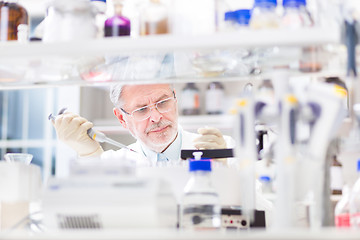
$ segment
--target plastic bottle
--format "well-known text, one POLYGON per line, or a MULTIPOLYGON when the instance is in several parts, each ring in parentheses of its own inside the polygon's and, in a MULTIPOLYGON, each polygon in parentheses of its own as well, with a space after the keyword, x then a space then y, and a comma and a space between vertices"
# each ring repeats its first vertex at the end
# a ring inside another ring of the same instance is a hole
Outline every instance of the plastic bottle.
POLYGON ((170 32, 169 24, 169 12, 167 6, 164 4, 159 0, 149 0, 149 2, 143 6, 143 7, 140 13, 140 35, 165 34, 170 32))
POLYGON ((195 156, 195 160, 189 160, 189 169, 191 176, 184 189, 184 194, 182 198, 180 228, 193 229, 199 230, 206 229, 219 229, 221 226, 221 207, 219 197, 211 182, 211 160, 198 160, 201 156, 195 156))
POLYGON ((121 0, 113 0, 114 6, 114 16, 109 18, 105 21, 105 37, 120 36, 130 36, 131 26, 130 20, 126 17, 122 15, 123 4, 121 0))
POLYGON ((350 196, 350 224, 352 228, 360 229, 360 159, 358 159, 357 164, 357 170, 358 176, 359 176, 352 189, 350 196))
POLYGON ((279 18, 276 12, 277 2, 277 0, 255 0, 251 18, 250 23, 250 27, 254 29, 272 28, 276 28, 279 27, 279 18))
POLYGON ((283 5, 284 13, 281 22, 281 26, 284 27, 297 29, 295 28, 309 27, 313 25, 313 22, 311 16, 307 10, 306 7, 306 0, 283 0, 283 5))
MULTIPOLYGON (((18 40, 18 26, 23 24, 24 25, 28 25, 29 23, 29 19, 27 11, 24 7, 19 4, 17 0, 7 0, 2 2, 0 6, 0 41, 17 40, 18 40)), ((24 30, 24 27, 20 28, 24 30)))
POLYGON ((335 217, 335 226, 339 228, 348 227, 350 227, 350 210, 349 206, 350 194, 350 190, 349 186, 345 185, 342 190, 342 197, 337 204, 336 204, 334 213, 335 217))
POLYGON ((222 83, 218 82, 212 82, 208 84, 208 85, 206 93, 206 100, 205 104, 206 108, 206 113, 209 114, 222 114, 224 111, 224 94, 225 96, 224 90, 224 86, 222 83))
POLYGON ((182 114, 185 115, 196 115, 200 114, 199 92, 199 90, 195 84, 191 82, 186 84, 186 85, 182 91, 181 98, 181 102, 182 114))
POLYGON ((106 4, 106 0, 91 0, 92 7, 95 14, 95 20, 97 28, 97 32, 96 37, 98 38, 102 38, 104 35, 104 24, 107 18, 106 15, 106 11, 107 7, 106 4))

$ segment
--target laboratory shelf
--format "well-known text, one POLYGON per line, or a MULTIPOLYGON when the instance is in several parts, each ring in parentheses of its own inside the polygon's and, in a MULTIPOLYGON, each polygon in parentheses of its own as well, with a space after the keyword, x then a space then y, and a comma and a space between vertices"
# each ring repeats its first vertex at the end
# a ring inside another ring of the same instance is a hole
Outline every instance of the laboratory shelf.
POLYGON ((38 56, 65 56, 76 57, 120 53, 132 53, 152 51, 159 52, 164 52, 180 50, 206 50, 245 47, 289 46, 308 46, 328 44, 336 44, 340 43, 340 34, 336 29, 316 28, 304 28, 295 30, 283 29, 245 30, 234 32, 227 32, 208 35, 183 36, 171 35, 160 35, 144 36, 136 38, 130 37, 118 37, 67 42, 53 42, 49 43, 39 42, 22 43, 14 42, 4 42, 0 43, 0 56, 8 58, 22 58, 38 56))
POLYGON ((248 30, 191 36, 159 35, 136 37, 121 37, 80 40, 65 42, 31 42, 25 43, 15 42, 0 42, 0 89, 15 89, 22 88, 77 85, 102 85, 120 81, 132 84, 160 82, 184 82, 193 81, 197 82, 208 81, 241 81, 256 78, 259 73, 264 74, 272 66, 267 66, 258 72, 256 68, 257 64, 267 64, 272 62, 282 65, 298 60, 299 51, 293 51, 289 54, 278 55, 276 51, 278 47, 298 49, 307 46, 325 46, 329 44, 340 45, 340 33, 334 29, 314 28, 303 28, 305 29, 289 30, 282 29, 248 30))

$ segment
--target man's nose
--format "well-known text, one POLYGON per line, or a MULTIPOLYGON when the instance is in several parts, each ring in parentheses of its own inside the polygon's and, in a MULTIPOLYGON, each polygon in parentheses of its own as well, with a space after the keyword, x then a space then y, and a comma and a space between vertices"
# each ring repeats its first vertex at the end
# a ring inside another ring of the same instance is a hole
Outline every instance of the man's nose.
POLYGON ((162 115, 158 110, 156 107, 152 107, 154 108, 151 108, 150 116, 150 120, 153 122, 158 122, 162 119, 162 115))

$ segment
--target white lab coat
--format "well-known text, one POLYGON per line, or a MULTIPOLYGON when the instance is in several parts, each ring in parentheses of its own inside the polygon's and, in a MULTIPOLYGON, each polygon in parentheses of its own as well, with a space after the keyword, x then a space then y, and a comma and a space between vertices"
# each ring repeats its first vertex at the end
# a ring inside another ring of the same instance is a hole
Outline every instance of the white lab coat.
MULTIPOLYGON (((157 159, 151 158, 150 159, 146 157, 142 149, 141 144, 138 139, 135 143, 128 145, 128 149, 129 148, 133 150, 138 153, 132 152, 126 149, 121 149, 116 151, 110 150, 103 153, 101 157, 102 159, 115 158, 125 158, 136 159, 137 166, 149 165, 156 163, 157 159)), ((196 149, 194 145, 194 139, 200 136, 200 134, 190 132, 183 130, 180 125, 178 128, 179 133, 181 131, 182 140, 181 144, 181 148, 179 151, 179 156, 182 149, 196 149)), ((227 145, 227 148, 232 148, 236 145, 234 139, 229 136, 224 136, 225 141, 227 145)))

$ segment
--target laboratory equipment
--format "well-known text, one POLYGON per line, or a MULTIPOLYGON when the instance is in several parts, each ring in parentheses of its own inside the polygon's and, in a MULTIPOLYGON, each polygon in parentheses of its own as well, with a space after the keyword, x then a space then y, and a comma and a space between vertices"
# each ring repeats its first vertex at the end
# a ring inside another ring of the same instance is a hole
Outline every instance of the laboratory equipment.
POLYGON ((1 3, 0 8, 0 41, 18 40, 18 35, 19 29, 21 32, 22 25, 29 25, 29 17, 27 11, 24 7, 19 4, 17 0, 6 0, 1 3))
POLYGON ((225 95, 224 86, 221 82, 212 82, 208 84, 208 85, 205 96, 205 103, 206 113, 209 114, 219 114, 223 113, 224 107, 224 99, 225 95))
POLYGON ((90 1, 84 0, 73 1, 71 0, 65 0, 61 1, 50 1, 46 17, 44 21, 44 32, 42 40, 46 42, 66 41, 91 39, 96 37, 97 30, 95 22, 95 18, 93 10, 90 1))
POLYGON ((216 229, 221 227, 221 208, 219 196, 212 184, 210 176, 211 174, 211 160, 201 160, 202 152, 194 152, 195 159, 189 161, 189 169, 191 176, 184 189, 184 194, 182 198, 180 209, 181 216, 180 217, 180 228, 201 230, 202 229, 216 229))
POLYGON ((333 195, 341 195, 342 193, 342 189, 344 184, 343 179, 343 169, 342 165, 338 160, 336 155, 335 154, 332 158, 332 160, 330 168, 330 176, 331 180, 330 185, 331 191, 333 195))
POLYGON ((196 84, 192 82, 188 82, 181 92, 180 106, 182 110, 182 114, 185 115, 199 115, 200 113, 200 102, 199 89, 196 85, 196 84))
POLYGON ((240 173, 242 183, 246 183, 241 187, 242 207, 243 214, 253 221, 254 217, 253 212, 255 208, 255 200, 256 195, 255 190, 255 163, 257 160, 257 151, 255 139, 256 139, 255 132, 255 103, 251 93, 245 93, 241 98, 237 100, 236 121, 234 130, 235 134, 235 140, 237 144, 235 154, 236 160, 235 164, 240 173))
POLYGON ((123 2, 120 0, 113 0, 114 8, 114 16, 111 17, 105 20, 105 37, 122 36, 130 36, 131 26, 130 20, 127 17, 123 16, 122 9, 123 11, 123 2))
POLYGON ((33 156, 32 154, 22 153, 7 153, 4 155, 4 159, 9 162, 20 162, 25 164, 28 165, 30 164, 33 158, 33 156))
POLYGON ((95 23, 97 28, 97 32, 96 37, 98 38, 102 38, 104 35, 104 24, 107 17, 106 16, 106 12, 107 8, 106 4, 106 0, 91 0, 91 5, 92 5, 95 16, 95 23))
POLYGON ((311 27, 313 24, 312 18, 309 12, 307 11, 306 6, 306 0, 283 0, 283 4, 284 14, 282 17, 281 22, 281 26, 287 28, 291 28, 293 29, 305 27, 311 27))
POLYGON ((0 161, 0 230, 9 229, 16 226, 24 228, 22 220, 30 214, 30 203, 40 200, 40 194, 42 186, 41 174, 41 170, 39 166, 32 164, 25 164, 21 162, 14 162, 0 161))
POLYGON ((43 203, 44 225, 49 229, 106 229, 129 228, 164 228, 168 227, 175 228, 177 220, 177 211, 175 199, 168 184, 160 179, 156 178, 151 179, 147 178, 126 177, 110 174, 103 174, 96 177, 90 174, 72 176, 65 179, 55 178, 49 179, 48 183, 43 193, 43 203))
POLYGON ((296 225, 295 205, 296 201, 296 194, 295 196, 298 180, 297 171, 298 167, 297 152, 296 125, 299 103, 295 95, 290 93, 288 94, 284 94, 280 102, 281 106, 279 114, 279 136, 275 148, 275 161, 277 170, 276 173, 277 180, 279 183, 277 187, 277 192, 278 196, 276 200, 276 212, 274 226, 279 228, 286 227, 295 227, 296 225))
POLYGON ((358 159, 357 164, 357 168, 358 178, 355 183, 351 191, 349 203, 350 207, 350 223, 351 227, 356 229, 360 229, 360 159, 358 159))
MULTIPOLYGON (((124 148, 130 151, 135 152, 137 152, 134 150, 129 148, 125 145, 112 139, 108 137, 103 133, 90 128, 91 129, 88 129, 87 133, 91 139, 92 139, 101 143, 103 143, 105 142, 118 147, 120 148, 124 148)), ((55 121, 56 116, 55 116, 52 114, 51 113, 48 117, 49 120, 55 121)), ((66 110, 68 108, 63 108, 59 111, 58 115, 59 115, 63 114, 66 110)))
POLYGON ((312 191, 314 204, 310 208, 312 219, 312 226, 315 227, 325 226, 330 218, 327 216, 330 212, 330 191, 324 187, 330 179, 326 178, 325 171, 326 162, 330 143, 334 138, 346 114, 346 111, 343 103, 346 96, 342 88, 335 85, 330 85, 326 83, 315 83, 309 85, 307 89, 307 101, 308 105, 312 110, 313 116, 316 118, 310 122, 310 137, 306 147, 307 154, 306 161, 309 164, 306 171, 307 178, 305 178, 301 185, 307 185, 309 190, 312 191))
POLYGON ((276 12, 277 2, 277 0, 255 0, 254 2, 254 6, 252 11, 252 15, 250 21, 250 28, 257 29, 271 28, 275 28, 279 27, 279 24, 280 20, 276 12))
POLYGON ((350 194, 350 190, 351 190, 348 185, 345 185, 342 190, 342 196, 341 198, 338 202, 335 207, 334 213, 335 217, 335 226, 338 228, 346 228, 350 227, 350 210, 349 206, 350 194))
POLYGON ((140 35, 166 34, 170 32, 169 17, 169 11, 167 7, 164 3, 159 0, 148 0, 148 4, 143 5, 139 14, 140 16, 140 35))

